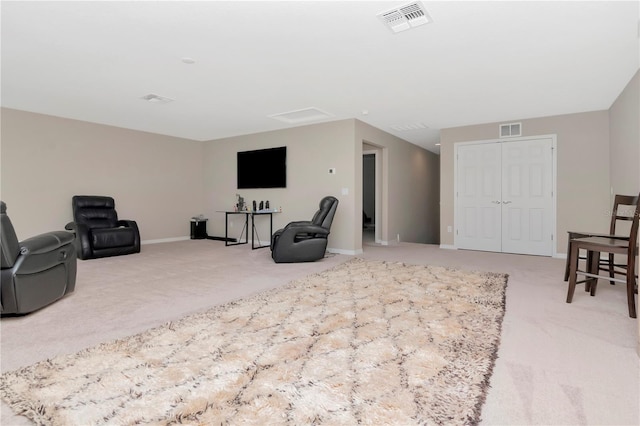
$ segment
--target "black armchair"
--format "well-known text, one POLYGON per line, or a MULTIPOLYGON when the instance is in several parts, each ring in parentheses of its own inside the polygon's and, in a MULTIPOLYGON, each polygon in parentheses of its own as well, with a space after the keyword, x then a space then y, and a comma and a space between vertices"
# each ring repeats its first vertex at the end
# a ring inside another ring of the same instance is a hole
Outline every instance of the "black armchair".
POLYGON ((74 239, 73 233, 65 231, 56 231, 43 234, 19 242, 10 219, 6 213, 6 204, 0 201, 1 232, 0 237, 1 242, 0 247, 1 268, 0 285, 0 314, 24 314, 32 312, 50 304, 75 290, 77 266, 76 253, 73 243, 74 239))
POLYGON ((78 256, 81 260, 96 258, 129 254, 140 252, 140 237, 137 223, 132 220, 119 220, 115 208, 115 202, 112 197, 98 196, 73 196, 72 205, 74 221, 67 224, 66 229, 74 231, 76 235, 75 243, 78 256))
POLYGON ((277 263, 286 263, 315 261, 324 257, 327 245, 327 240, 335 213, 338 205, 338 201, 335 197, 327 196, 322 199, 319 206, 319 210, 316 212, 311 221, 298 221, 289 223, 286 227, 275 232, 272 237, 271 246, 272 258, 277 263))

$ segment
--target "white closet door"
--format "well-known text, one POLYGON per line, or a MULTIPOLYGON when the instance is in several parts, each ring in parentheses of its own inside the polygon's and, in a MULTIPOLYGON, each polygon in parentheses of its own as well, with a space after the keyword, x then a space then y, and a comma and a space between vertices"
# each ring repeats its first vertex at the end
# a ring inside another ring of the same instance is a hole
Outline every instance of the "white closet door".
POLYGON ((501 251, 501 146, 497 143, 476 145, 466 145, 458 147, 457 154, 457 195, 456 244, 460 248, 489 251, 501 251))
POLYGON ((553 200, 552 139, 541 139, 504 143, 502 145, 502 252, 541 255, 552 255, 552 218, 553 200))
POLYGON ((456 247, 466 249, 549 256, 553 255, 553 141, 549 137, 532 140, 521 140, 510 142, 461 145, 457 147, 456 230, 456 247))

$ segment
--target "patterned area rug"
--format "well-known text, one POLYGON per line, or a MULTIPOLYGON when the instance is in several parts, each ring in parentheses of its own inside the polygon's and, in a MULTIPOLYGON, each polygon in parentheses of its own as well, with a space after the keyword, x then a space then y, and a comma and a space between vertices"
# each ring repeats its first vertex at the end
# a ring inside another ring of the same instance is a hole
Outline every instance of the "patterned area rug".
POLYGON ((334 424, 474 424, 480 421, 480 412, 496 355, 505 305, 506 274, 464 272, 446 268, 354 259, 327 271, 301 279, 281 288, 208 310, 118 341, 106 343, 72 355, 62 356, 2 375, 0 379, 0 393, 14 410, 40 424, 54 425, 149 424, 334 424))

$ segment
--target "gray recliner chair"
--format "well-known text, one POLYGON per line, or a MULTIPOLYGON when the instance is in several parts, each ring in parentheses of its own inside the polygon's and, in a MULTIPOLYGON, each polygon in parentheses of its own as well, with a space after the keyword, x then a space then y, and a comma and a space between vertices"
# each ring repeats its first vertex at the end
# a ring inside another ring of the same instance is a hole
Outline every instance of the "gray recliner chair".
POLYGON ((277 263, 309 262, 317 260, 324 257, 327 245, 327 239, 330 232, 331 225, 338 205, 338 200, 332 196, 326 196, 320 202, 319 209, 314 215, 311 221, 298 221, 289 223, 286 227, 275 232, 272 237, 271 246, 272 258, 277 263))
POLYGON ((73 244, 75 234, 65 231, 56 231, 43 234, 19 242, 12 224, 6 213, 6 206, 5 202, 0 202, 1 230, 0 241, 1 274, 0 279, 0 311, 1 315, 10 314, 24 314, 32 312, 52 303, 75 290, 77 261, 75 248, 73 244))

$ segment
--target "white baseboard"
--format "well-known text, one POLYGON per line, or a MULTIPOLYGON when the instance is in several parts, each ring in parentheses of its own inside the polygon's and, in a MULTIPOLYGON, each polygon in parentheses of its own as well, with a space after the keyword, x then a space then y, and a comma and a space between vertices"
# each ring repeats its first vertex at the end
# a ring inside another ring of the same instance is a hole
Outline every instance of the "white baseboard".
POLYGON ((358 255, 363 253, 363 249, 355 250, 348 250, 331 248, 327 248, 327 252, 338 254, 351 255, 358 255))
POLYGON ((457 250, 457 247, 455 245, 441 244, 440 244, 439 248, 444 249, 457 250))
POLYGON ((191 238, 188 236, 183 236, 185 237, 163 238, 165 239, 144 240, 141 241, 141 245, 152 244, 163 243, 181 241, 188 240, 191 238))

